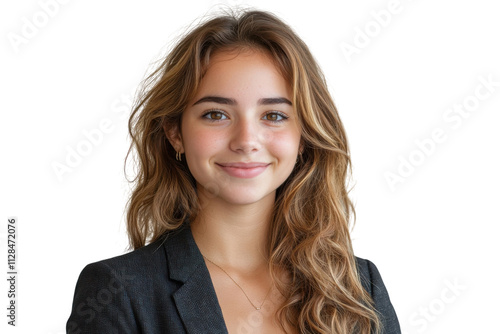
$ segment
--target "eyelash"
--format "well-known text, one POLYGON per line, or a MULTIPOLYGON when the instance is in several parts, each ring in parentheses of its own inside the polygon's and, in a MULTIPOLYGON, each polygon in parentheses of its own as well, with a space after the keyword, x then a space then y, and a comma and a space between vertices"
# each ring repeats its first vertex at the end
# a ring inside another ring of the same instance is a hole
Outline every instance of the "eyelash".
MULTIPOLYGON (((228 118, 227 114, 224 112, 218 109, 209 109, 201 116, 211 122, 216 122, 224 120, 225 119, 213 119, 208 116, 210 115, 216 114, 220 114, 224 117, 228 118)), ((290 117, 285 114, 281 112, 277 111, 269 111, 271 112, 266 112, 266 114, 261 118, 263 119, 267 117, 269 115, 276 115, 282 119, 276 120, 266 120, 275 123, 280 123, 285 121, 290 117)))
POLYGON ((277 115, 282 118, 279 120, 274 120, 276 121, 268 120, 274 123, 280 123, 285 121, 290 117, 285 114, 281 112, 277 111, 270 111, 265 114, 263 118, 268 116, 269 115, 277 115))
POLYGON ((223 120, 221 119, 213 119, 209 117, 208 116, 212 114, 220 114, 225 117, 227 118, 227 115, 222 111, 218 109, 209 109, 209 110, 205 112, 202 116, 204 118, 208 120, 208 121, 215 122, 223 120))

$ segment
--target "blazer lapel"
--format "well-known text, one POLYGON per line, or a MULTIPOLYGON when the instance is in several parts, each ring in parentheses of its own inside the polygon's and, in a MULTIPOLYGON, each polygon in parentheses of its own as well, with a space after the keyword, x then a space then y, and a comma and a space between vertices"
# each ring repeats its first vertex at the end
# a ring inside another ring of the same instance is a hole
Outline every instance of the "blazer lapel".
POLYGON ((188 224, 184 224, 181 229, 168 234, 168 239, 165 244, 167 255, 167 260, 171 279, 184 283, 173 295, 176 306, 187 332, 193 334, 197 333, 204 334, 208 333, 219 334, 228 334, 227 330, 210 275, 203 258, 195 242, 188 224))

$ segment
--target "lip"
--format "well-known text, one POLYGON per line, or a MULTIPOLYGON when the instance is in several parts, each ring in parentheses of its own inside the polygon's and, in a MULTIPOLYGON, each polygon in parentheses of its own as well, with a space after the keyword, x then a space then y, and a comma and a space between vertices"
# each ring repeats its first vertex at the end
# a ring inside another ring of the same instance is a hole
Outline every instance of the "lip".
POLYGON ((246 163, 242 162, 232 162, 228 163, 216 163, 222 170, 231 176, 239 178, 252 178, 257 176, 264 172, 270 164, 269 163, 255 162, 250 162, 246 163))

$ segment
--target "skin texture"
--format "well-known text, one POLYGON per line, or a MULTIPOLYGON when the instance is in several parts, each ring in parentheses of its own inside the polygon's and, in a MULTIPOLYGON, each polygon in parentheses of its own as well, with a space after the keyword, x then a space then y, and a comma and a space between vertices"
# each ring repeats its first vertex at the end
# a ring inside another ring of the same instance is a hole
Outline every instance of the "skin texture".
MULTIPOLYGON (((266 240, 277 188, 287 179, 293 169, 299 153, 301 134, 296 112, 291 104, 292 98, 290 87, 266 54, 259 51, 246 49, 237 51, 220 52, 212 56, 210 64, 202 80, 198 91, 184 112, 180 131, 166 132, 170 142, 177 151, 182 152, 190 170, 197 182, 198 195, 202 206, 201 211, 191 225, 195 240, 202 254, 221 266, 245 291, 254 304, 261 305, 271 286, 265 253, 266 240)), ((273 289, 261 311, 255 311, 242 292, 221 269, 206 261, 229 332, 244 331, 250 333, 280 333, 274 318, 274 312, 282 300, 280 295, 273 289), (246 321, 253 314, 259 321, 246 321)))

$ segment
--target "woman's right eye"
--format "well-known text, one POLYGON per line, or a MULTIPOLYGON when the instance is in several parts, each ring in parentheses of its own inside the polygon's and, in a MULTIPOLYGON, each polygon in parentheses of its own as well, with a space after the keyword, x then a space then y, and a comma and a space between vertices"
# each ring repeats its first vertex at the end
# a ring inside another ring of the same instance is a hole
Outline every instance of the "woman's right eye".
POLYGON ((205 118, 212 121, 217 121, 227 119, 227 116, 222 112, 218 110, 213 110, 206 112, 204 115, 203 113, 203 118, 205 118))

